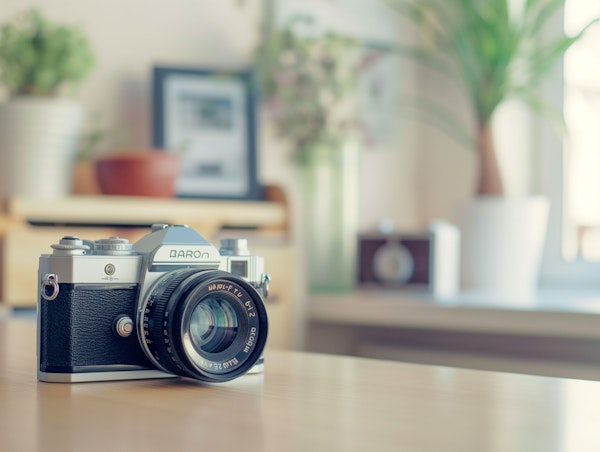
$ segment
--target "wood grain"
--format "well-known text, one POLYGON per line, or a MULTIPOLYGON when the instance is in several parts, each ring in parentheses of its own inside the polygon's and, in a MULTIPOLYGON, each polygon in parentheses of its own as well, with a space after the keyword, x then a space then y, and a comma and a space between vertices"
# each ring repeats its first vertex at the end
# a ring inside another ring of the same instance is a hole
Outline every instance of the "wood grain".
POLYGON ((266 371, 264 375, 242 377, 226 384, 206 385, 185 379, 73 384, 37 383, 35 375, 35 325, 33 320, 0 320, 0 451, 129 451, 200 450, 257 451, 556 451, 600 450, 600 383, 456 369, 295 352, 269 351, 266 356, 266 371))

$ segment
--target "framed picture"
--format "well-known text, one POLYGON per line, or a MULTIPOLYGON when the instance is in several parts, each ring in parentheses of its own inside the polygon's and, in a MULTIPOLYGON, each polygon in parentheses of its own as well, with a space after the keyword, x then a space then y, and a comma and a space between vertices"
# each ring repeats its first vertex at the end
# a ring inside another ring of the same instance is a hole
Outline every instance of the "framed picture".
POLYGON ((155 67, 153 71, 153 145, 168 152, 180 152, 182 159, 182 169, 176 184, 177 196, 225 199, 257 199, 261 196, 257 179, 256 152, 256 113, 254 81, 251 71, 230 72, 196 69, 164 67, 155 67))

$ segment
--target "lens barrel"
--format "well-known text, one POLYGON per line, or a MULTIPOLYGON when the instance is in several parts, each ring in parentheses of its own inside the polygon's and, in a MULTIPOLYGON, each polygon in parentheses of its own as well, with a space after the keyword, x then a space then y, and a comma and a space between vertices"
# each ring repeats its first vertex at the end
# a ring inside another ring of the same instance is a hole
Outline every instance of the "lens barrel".
POLYGON ((150 294, 140 308, 140 339, 148 357, 158 367, 167 372, 210 382, 228 381, 241 375, 250 369, 262 354, 266 342, 268 327, 266 311, 261 297, 254 287, 244 280, 227 272, 216 270, 183 269, 170 272, 163 276, 151 290, 150 294))

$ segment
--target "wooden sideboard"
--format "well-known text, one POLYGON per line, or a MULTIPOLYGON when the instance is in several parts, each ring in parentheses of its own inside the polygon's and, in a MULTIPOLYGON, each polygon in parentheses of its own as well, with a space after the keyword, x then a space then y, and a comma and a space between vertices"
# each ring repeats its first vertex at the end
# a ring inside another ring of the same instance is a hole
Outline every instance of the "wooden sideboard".
POLYGON ((300 312, 301 288, 295 277, 297 266, 296 253, 288 229, 288 216, 286 203, 264 201, 248 202, 187 199, 161 199, 112 196, 73 196, 57 200, 11 199, 3 202, 0 209, 0 300, 3 305, 14 307, 34 307, 37 299, 37 267, 40 254, 51 252, 50 245, 57 242, 63 235, 74 235, 93 240, 113 236, 122 237, 135 241, 149 232, 149 226, 155 223, 185 224, 193 228, 217 245, 220 237, 248 237, 251 253, 265 257, 266 268, 272 279, 267 306, 271 323, 269 345, 279 348, 293 348, 301 341, 300 332, 301 321, 296 312, 300 312))

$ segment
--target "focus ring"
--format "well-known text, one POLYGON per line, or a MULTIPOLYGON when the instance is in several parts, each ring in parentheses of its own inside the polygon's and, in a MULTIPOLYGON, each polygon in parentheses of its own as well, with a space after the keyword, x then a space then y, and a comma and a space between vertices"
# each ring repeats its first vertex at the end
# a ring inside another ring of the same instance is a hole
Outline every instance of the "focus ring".
POLYGON ((177 374, 185 373, 189 375, 189 371, 183 367, 181 360, 176 357, 175 363, 172 357, 172 348, 170 343, 165 343, 165 337, 169 337, 163 333, 169 328, 168 321, 165 316, 169 302, 173 293, 185 279, 203 270, 193 270, 183 271, 179 274, 177 274, 166 284, 161 292, 156 293, 161 287, 155 288, 151 295, 152 303, 148 317, 152 323, 148 325, 148 335, 153 344, 149 348, 154 358, 168 371, 177 374), (160 359, 168 356, 172 359, 160 359))

